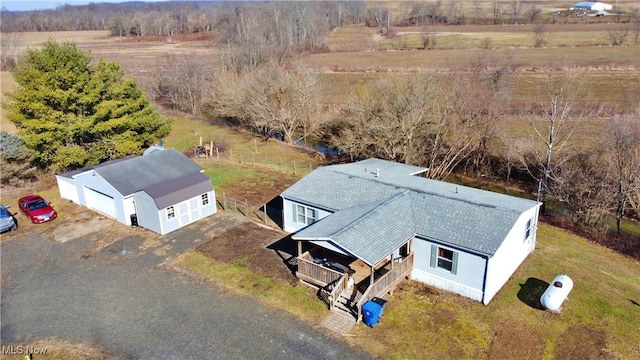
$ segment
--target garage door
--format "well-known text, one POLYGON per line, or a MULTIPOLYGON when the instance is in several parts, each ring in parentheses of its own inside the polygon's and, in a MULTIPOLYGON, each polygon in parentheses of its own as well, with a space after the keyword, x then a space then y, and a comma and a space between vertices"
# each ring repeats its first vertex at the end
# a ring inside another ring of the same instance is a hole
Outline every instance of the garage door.
POLYGON ((87 203, 87 207, 117 219, 117 215, 116 208, 114 198, 108 195, 87 187, 85 187, 86 191, 85 192, 87 203))

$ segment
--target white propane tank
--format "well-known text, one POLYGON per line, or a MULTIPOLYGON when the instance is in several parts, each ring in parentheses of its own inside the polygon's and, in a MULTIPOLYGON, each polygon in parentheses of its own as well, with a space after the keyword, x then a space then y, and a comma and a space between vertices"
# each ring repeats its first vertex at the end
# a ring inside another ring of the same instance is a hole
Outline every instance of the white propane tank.
POLYGON ((540 299, 541 304, 547 309, 553 312, 559 312, 561 306, 563 302, 567 297, 569 293, 573 287, 573 281, 566 275, 557 275, 542 295, 540 299))

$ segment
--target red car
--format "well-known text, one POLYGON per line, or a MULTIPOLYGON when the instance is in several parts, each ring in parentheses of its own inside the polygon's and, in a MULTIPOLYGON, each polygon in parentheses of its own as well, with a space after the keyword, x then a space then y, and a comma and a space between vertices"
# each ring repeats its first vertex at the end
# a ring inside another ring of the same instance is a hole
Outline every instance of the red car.
POLYGON ((46 201, 38 195, 29 195, 19 199, 18 204, 21 211, 30 218, 33 223, 41 223, 55 219, 58 215, 51 205, 51 203, 46 201))

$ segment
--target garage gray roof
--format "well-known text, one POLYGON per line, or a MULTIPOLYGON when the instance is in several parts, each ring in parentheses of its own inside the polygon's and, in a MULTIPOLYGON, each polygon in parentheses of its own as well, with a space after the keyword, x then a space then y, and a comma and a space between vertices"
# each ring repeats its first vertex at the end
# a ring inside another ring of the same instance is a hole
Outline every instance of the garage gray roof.
MULTIPOLYGON (((208 192, 213 191, 213 186, 208 177, 201 173, 193 173, 156 185, 152 186, 144 190, 148 195, 154 199, 158 209, 163 209, 180 202, 203 194, 208 192)), ((210 197, 209 201, 216 201, 210 197)))
MULTIPOLYGON (((523 212, 539 206, 538 202, 454 184, 427 179, 416 175, 427 170, 374 158, 351 164, 327 166, 317 169, 282 193, 283 198, 323 208, 335 213, 293 235, 294 240, 304 240, 326 238, 356 254, 364 254, 372 248, 379 247, 388 254, 396 248, 394 244, 408 240, 406 234, 410 232, 420 237, 490 256, 496 252, 517 220, 523 212), (386 219, 381 217, 375 221, 364 221, 373 217, 357 217, 352 222, 349 217, 360 211, 367 214, 374 208, 377 214, 388 214, 386 219), (360 235, 368 239, 377 239, 375 244, 352 240, 360 235), (349 238, 337 230, 341 226, 348 228, 349 238), (380 208, 395 204, 388 213, 380 208), (361 235, 353 234, 360 228, 361 235), (348 248, 354 245, 358 248, 348 248)), ((370 258, 372 262, 377 255, 370 258)))
POLYGON ((94 171, 102 177, 120 193, 125 197, 139 191, 170 181, 177 179, 189 174, 198 173, 202 173, 202 168, 186 157, 185 155, 174 149, 165 149, 167 150, 153 152, 144 156, 140 156, 123 161, 113 163, 106 166, 97 167, 94 171))

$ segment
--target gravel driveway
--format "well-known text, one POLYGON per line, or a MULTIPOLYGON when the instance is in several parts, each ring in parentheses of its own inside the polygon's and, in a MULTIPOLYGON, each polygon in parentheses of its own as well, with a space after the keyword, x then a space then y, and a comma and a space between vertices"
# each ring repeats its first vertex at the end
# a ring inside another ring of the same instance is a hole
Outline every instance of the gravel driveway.
POLYGON ((1 296, 1 344, 27 344, 31 341, 53 337, 69 342, 91 344, 119 358, 164 359, 354 359, 370 357, 315 328, 299 321, 285 312, 267 308, 250 298, 236 296, 163 266, 167 259, 196 246, 214 231, 242 224, 229 215, 217 214, 209 220, 205 220, 164 237, 156 238, 154 246, 148 246, 148 239, 134 233, 105 246, 99 246, 94 233, 60 243, 35 232, 21 234, 0 243, 2 287, 1 296))

